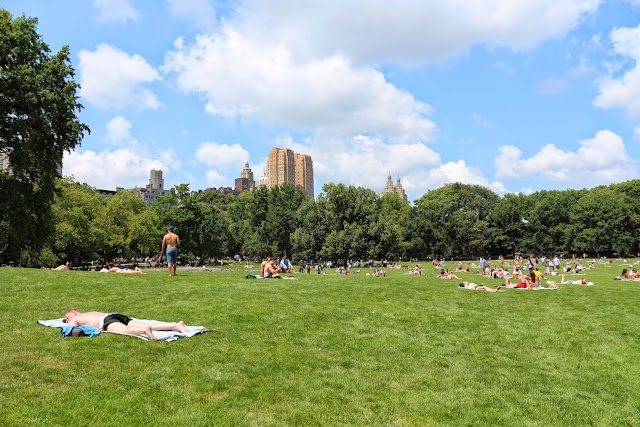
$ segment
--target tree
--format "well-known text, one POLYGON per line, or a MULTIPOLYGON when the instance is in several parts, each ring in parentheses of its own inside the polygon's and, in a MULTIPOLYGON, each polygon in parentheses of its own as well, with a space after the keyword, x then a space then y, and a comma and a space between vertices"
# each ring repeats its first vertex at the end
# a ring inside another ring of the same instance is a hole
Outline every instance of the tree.
POLYGON ((483 186, 455 183, 446 185, 436 190, 431 190, 416 202, 416 223, 413 227, 414 231, 420 234, 425 249, 430 249, 433 256, 472 256, 479 255, 488 250, 490 246, 490 236, 489 229, 491 209, 498 199, 497 195, 483 186))
POLYGON ((530 211, 529 204, 529 199, 521 193, 517 194, 507 194, 503 197, 498 199, 491 209, 491 219, 492 253, 498 255, 515 255, 516 253, 526 251, 523 240, 526 232, 525 228, 529 220, 527 217, 530 211))
POLYGON ((6 9, 0 9, 0 154, 9 160, 10 172, 0 172, 0 261, 14 259, 22 249, 27 248, 37 252, 54 230, 51 211, 55 190, 55 179, 59 174, 64 152, 73 150, 80 142, 89 128, 78 120, 77 114, 83 107, 78 101, 77 91, 80 86, 73 80, 74 70, 70 64, 68 46, 64 46, 58 53, 51 55, 49 47, 36 31, 37 19, 22 16, 14 19, 6 9))
POLYGON ((376 247, 376 238, 373 233, 378 217, 377 195, 371 190, 360 187, 329 183, 323 186, 323 191, 318 198, 326 237, 320 255, 346 260, 356 257, 374 257, 382 254, 372 252, 372 248, 376 247))
POLYGON ((101 216, 101 211, 106 207, 106 203, 95 189, 85 184, 79 184, 71 178, 58 180, 58 189, 53 208, 55 224, 54 242, 53 246, 54 252, 61 261, 67 260, 72 261, 77 259, 82 261, 100 259, 101 255, 95 251, 104 246, 106 234, 96 223, 96 219, 101 216))
POLYGON ((144 213, 149 209, 144 201, 140 196, 125 190, 118 190, 116 194, 106 198, 106 206, 95 219, 96 225, 105 236, 102 254, 105 259, 110 259, 121 256, 125 257, 146 255, 140 252, 140 247, 149 248, 149 235, 159 235, 159 230, 155 228, 144 232, 142 236, 137 233, 140 228, 140 224, 149 224, 150 219, 144 213))
POLYGON ((626 196, 622 196, 610 188, 601 188, 588 191, 569 209, 570 220, 569 235, 572 240, 572 248, 577 251, 598 255, 629 254, 633 245, 636 224, 633 223, 633 213, 626 196))

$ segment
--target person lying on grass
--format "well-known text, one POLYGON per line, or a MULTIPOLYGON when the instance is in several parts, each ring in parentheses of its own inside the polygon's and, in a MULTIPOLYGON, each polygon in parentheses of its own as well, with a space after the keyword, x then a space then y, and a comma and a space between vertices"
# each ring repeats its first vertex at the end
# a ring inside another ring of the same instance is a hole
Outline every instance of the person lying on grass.
POLYGON ((117 313, 87 312, 81 312, 75 309, 73 309, 65 313, 64 322, 70 325, 88 325, 106 331, 123 334, 138 335, 146 334, 151 340, 155 340, 156 338, 152 331, 176 331, 184 333, 189 331, 187 325, 182 321, 175 323, 157 322, 159 323, 149 324, 136 320, 131 319, 127 316, 117 313))
POLYGON ((464 281, 459 284, 460 289, 461 288, 472 290, 483 290, 489 292, 499 292, 500 290, 500 286, 495 287, 497 288, 492 288, 482 285, 480 285, 466 281, 464 281))
MULTIPOLYGON (((581 279, 575 280, 569 280, 565 281, 565 275, 561 275, 561 279, 560 284, 569 284, 588 285, 593 283, 587 282, 586 277, 582 277, 581 279)), ((550 285, 551 286, 556 286, 557 288, 557 283, 554 281, 547 281, 546 283, 550 285)))
MULTIPOLYGON (((531 279, 529 275, 523 275, 521 280, 517 282, 512 282, 509 278, 505 279, 505 288, 531 289, 549 289, 542 287, 537 283, 531 279)), ((548 281, 547 283, 550 288, 558 288, 557 284, 553 281, 548 281)))
POLYGON ((437 277, 439 278, 448 279, 459 279, 459 277, 454 274, 447 269, 446 272, 443 268, 440 273, 437 277))

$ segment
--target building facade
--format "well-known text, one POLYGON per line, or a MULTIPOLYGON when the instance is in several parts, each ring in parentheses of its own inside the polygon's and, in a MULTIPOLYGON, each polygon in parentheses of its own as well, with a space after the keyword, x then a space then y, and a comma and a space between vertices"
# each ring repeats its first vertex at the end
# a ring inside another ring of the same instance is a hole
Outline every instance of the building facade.
POLYGON ((400 179, 398 178, 394 186, 391 175, 389 173, 386 184, 382 193, 380 193, 380 197, 386 194, 393 193, 398 194, 403 200, 408 201, 408 198, 402 186, 400 179))
POLYGON ((302 189, 307 196, 313 198, 314 194, 313 165, 311 156, 304 154, 295 154, 292 149, 282 148, 272 148, 268 156, 267 171, 267 187, 272 188, 287 182, 292 184, 297 187, 302 189))
POLYGON ((163 172, 160 170, 151 169, 150 173, 150 177, 149 182, 144 188, 138 187, 127 190, 135 194, 139 194, 148 205, 155 203, 158 197, 166 195, 169 191, 164 190, 164 185, 163 172))
POLYGON ((301 188, 309 198, 314 198, 314 189, 313 166, 311 156, 304 154, 295 154, 295 186, 301 188))
POLYGON ((240 193, 244 191, 253 191, 256 187, 256 183, 254 180, 254 176, 252 171, 249 166, 248 161, 241 173, 240 177, 235 179, 235 192, 240 193))

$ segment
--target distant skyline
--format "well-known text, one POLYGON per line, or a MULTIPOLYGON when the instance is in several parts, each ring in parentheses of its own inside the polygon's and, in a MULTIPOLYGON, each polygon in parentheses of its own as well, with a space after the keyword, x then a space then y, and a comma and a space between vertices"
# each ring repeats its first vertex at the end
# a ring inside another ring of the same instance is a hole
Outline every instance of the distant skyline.
POLYGON ((401 181, 410 201, 448 182, 485 185, 497 193, 590 187, 639 178, 640 146, 640 0, 399 0, 395 2, 368 0, 300 2, 288 0, 257 1, 195 0, 5 0, 0 4, 16 17, 22 14, 39 19, 38 31, 54 52, 68 43, 84 109, 80 117, 93 130, 73 153, 65 156, 62 173, 98 188, 128 187, 147 182, 150 169, 164 170, 165 188, 187 182, 192 190, 233 185, 247 161, 258 177, 263 173, 271 147, 286 147, 313 157, 315 196, 327 181, 355 185, 382 192, 388 174, 401 181))

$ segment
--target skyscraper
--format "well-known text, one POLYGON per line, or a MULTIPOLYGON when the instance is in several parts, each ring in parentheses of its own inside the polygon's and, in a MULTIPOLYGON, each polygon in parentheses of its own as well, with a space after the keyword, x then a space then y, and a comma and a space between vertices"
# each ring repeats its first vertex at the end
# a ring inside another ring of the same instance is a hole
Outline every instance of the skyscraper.
POLYGON ((268 157, 267 169, 268 187, 271 188, 282 184, 286 182, 295 183, 295 168, 294 153, 292 150, 284 148, 272 148, 268 157))
POLYGON ((314 189, 313 166, 311 156, 304 154, 295 154, 295 186, 302 188, 306 195, 311 198, 314 198, 314 189))
POLYGON ((267 171, 267 185, 269 189, 287 182, 291 183, 302 189, 307 196, 314 198, 313 163, 310 155, 300 154, 295 154, 291 149, 281 148, 272 148, 268 156, 267 171))

